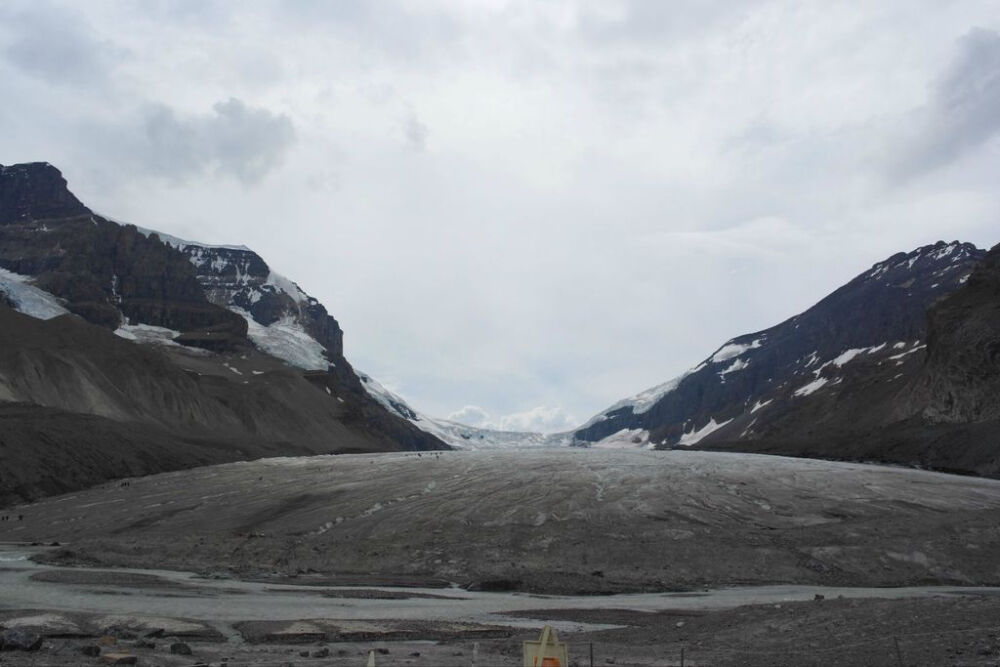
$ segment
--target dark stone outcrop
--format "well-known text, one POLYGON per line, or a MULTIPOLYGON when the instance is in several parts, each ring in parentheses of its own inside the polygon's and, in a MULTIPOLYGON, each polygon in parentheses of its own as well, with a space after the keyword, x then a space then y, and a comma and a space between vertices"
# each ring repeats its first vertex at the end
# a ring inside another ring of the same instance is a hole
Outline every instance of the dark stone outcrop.
POLYGON ((0 165, 0 225, 33 220, 43 220, 88 215, 90 211, 68 190, 66 182, 59 170, 47 163, 38 162, 6 166, 0 165))
POLYGON ((40 649, 43 641, 41 636, 28 630, 20 628, 9 628, 0 632, 0 650, 7 651, 36 651, 40 649))
POLYGON ((185 643, 181 642, 176 642, 170 645, 170 651, 171 654, 188 656, 192 655, 192 651, 189 645, 185 643))
POLYGON ((916 400, 924 402, 922 415, 931 422, 966 423, 1000 419, 1000 244, 990 250, 962 288, 930 309, 928 315, 928 350, 927 361, 914 393, 916 400))

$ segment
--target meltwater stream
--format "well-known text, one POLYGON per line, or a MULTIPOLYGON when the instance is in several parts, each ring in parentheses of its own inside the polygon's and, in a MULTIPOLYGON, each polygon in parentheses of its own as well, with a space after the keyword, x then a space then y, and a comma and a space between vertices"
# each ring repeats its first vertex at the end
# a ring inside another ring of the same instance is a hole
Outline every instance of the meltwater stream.
MULTIPOLYGON (((172 617, 209 621, 290 620, 306 619, 459 621, 518 627, 539 627, 545 620, 516 618, 518 612, 542 610, 569 610, 616 609, 650 612, 670 610, 724 610, 750 604, 777 604, 814 599, 817 594, 830 598, 903 598, 943 596, 1000 595, 1000 587, 923 586, 894 588, 866 588, 778 585, 708 589, 703 591, 581 596, 472 592, 457 588, 407 588, 379 586, 311 586, 205 579, 195 574, 161 570, 66 568, 37 564, 29 558, 39 549, 0 544, 0 610, 22 609, 172 617), (393 599, 371 599, 363 597, 364 592, 393 592, 393 599), (88 583, 66 583, 58 581, 63 574, 67 580, 88 583), (340 594, 344 597, 326 597, 322 594, 340 594)), ((612 626, 553 620, 552 625, 568 630, 595 630, 612 626)))

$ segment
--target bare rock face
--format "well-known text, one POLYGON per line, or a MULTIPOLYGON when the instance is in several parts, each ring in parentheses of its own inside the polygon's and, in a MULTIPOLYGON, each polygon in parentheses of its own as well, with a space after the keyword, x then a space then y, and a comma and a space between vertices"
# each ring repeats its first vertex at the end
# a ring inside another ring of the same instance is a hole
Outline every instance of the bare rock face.
POLYGON ((1000 418, 1000 245, 996 245, 969 277, 965 286, 932 308, 928 314, 928 356, 916 396, 926 399, 923 416, 933 422, 968 423, 1000 418))
POLYGON ((42 645, 42 637, 37 634, 21 628, 10 628, 0 632, 0 650, 7 651, 12 651, 16 650, 25 651, 36 651, 40 649, 42 645))
POLYGON ((58 170, 47 163, 28 163, 9 166, 0 165, 0 225, 26 221, 79 216, 91 213, 67 188, 67 184, 58 170))

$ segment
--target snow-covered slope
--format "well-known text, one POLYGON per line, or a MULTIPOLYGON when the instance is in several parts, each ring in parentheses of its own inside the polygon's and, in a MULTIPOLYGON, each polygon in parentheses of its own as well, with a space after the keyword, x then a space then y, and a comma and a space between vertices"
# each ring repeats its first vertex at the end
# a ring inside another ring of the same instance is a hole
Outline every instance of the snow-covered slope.
POLYGON ((245 246, 235 245, 213 245, 185 240, 153 230, 139 228, 147 236, 157 235, 162 241, 185 253, 196 270, 198 279, 210 301, 242 316, 248 323, 247 336, 259 349, 303 370, 326 370, 342 353, 342 332, 336 322, 316 299, 308 295, 294 282, 270 269, 260 256, 245 246))
POLYGON ((39 319, 50 319, 69 313, 60 300, 53 295, 34 286, 31 282, 31 278, 0 268, 0 300, 5 301, 17 311, 39 319))

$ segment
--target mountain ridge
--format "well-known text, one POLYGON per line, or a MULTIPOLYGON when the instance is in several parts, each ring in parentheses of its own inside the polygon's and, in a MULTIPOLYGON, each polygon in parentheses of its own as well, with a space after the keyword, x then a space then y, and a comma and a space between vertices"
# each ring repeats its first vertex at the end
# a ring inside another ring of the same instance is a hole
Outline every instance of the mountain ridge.
MULTIPOLYGON (((894 353, 917 346, 923 337, 925 313, 930 304, 959 287, 985 252, 968 243, 942 241, 904 253, 898 253, 876 264, 801 313, 761 331, 741 335, 727 341, 701 363, 674 380, 616 403, 573 432, 577 441, 596 442, 622 431, 646 432, 645 441, 664 446, 693 444, 705 426, 717 425, 755 407, 761 411, 769 393, 797 377, 795 390, 807 395, 822 385, 823 371, 832 366, 840 367, 852 360, 840 358, 855 349, 854 356, 886 344, 879 352, 901 344, 894 353)), ((720 437, 719 427, 700 435, 720 437)))

